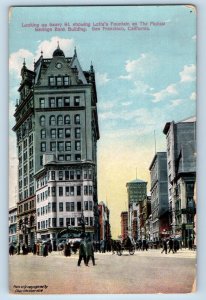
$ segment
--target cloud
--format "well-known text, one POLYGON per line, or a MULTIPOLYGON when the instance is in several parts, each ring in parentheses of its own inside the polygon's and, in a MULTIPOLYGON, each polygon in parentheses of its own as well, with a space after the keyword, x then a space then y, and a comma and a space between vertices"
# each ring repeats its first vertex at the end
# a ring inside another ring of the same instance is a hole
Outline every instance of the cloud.
POLYGON ((157 65, 157 59, 152 54, 148 53, 142 53, 138 59, 134 60, 127 60, 125 65, 125 69, 127 73, 128 74, 119 76, 120 79, 127 80, 136 80, 140 78, 144 78, 146 75, 150 73, 153 68, 154 70, 155 65, 157 65))
MULTIPOLYGON (((74 51, 75 43, 73 39, 66 39, 56 36, 54 37, 53 37, 49 40, 45 40, 40 42, 37 49, 35 53, 35 57, 36 61, 39 57, 42 50, 43 52, 43 56, 46 57, 52 57, 52 55, 57 46, 59 42, 59 46, 64 52, 66 57, 67 56, 73 56, 74 51)), ((77 51, 78 53, 78 48, 77 51)))
POLYGON ((115 105, 115 101, 109 101, 111 102, 106 101, 108 102, 100 101, 98 105, 98 109, 101 110, 107 110, 112 109, 115 105))
POLYGON ((132 95, 145 94, 152 90, 149 85, 145 83, 142 81, 135 81, 134 84, 134 88, 130 90, 130 92, 132 95))
POLYGON ((192 65, 186 65, 184 66, 182 71, 179 73, 180 77, 180 82, 191 82, 196 80, 196 68, 194 64, 190 64, 192 65))
POLYGON ((126 107, 121 111, 115 112, 109 111, 101 113, 99 113, 99 118, 102 120, 115 120, 132 121, 134 125, 137 124, 147 124, 152 125, 157 121, 154 121, 156 114, 154 116, 154 111, 143 108, 141 108, 133 110, 127 110, 126 107))
POLYGON ((180 103, 181 105, 184 100, 182 99, 176 99, 171 101, 171 105, 172 107, 176 107, 180 105, 180 103))
POLYGON ((33 53, 25 49, 19 49, 18 51, 11 54, 9 58, 9 69, 11 73, 17 76, 17 78, 20 78, 20 71, 23 65, 24 59, 25 59, 27 67, 33 69, 32 64, 33 64, 33 60, 34 58, 33 53))
POLYGON ((164 89, 156 93, 155 93, 151 95, 155 98, 151 101, 155 103, 165 100, 169 96, 173 96, 178 94, 177 88, 176 84, 171 84, 164 89))
POLYGON ((195 101, 196 99, 196 92, 194 92, 190 95, 190 99, 195 101))
POLYGON ((28 50, 24 49, 20 49, 16 52, 12 53, 9 58, 9 69, 11 73, 15 75, 19 80, 20 78, 20 71, 22 67, 24 59, 25 59, 27 68, 33 70, 33 65, 34 59, 38 60, 41 54, 41 51, 43 51, 43 56, 48 57, 52 57, 53 51, 56 49, 57 45, 58 41, 59 42, 60 48, 65 52, 66 56, 73 55, 74 47, 74 40, 72 39, 66 39, 60 38, 56 36, 57 37, 52 37, 50 40, 38 41, 39 43, 36 51, 33 53, 28 50))
POLYGON ((137 109, 128 111, 124 110, 118 113, 112 112, 106 112, 102 114, 98 114, 101 120, 107 121, 108 128, 104 130, 103 135, 104 135, 103 139, 108 138, 113 139, 120 138, 124 138, 127 140, 132 137, 141 137, 145 135, 150 134, 155 130, 153 129, 161 128, 165 121, 165 116, 160 109, 155 108, 153 109, 139 108, 141 109, 137 109), (112 123, 115 119, 116 123, 112 123))
POLYGON ((125 101, 127 102, 122 102, 121 105, 124 106, 129 106, 134 102, 130 101, 125 101))
POLYGON ((108 78, 108 74, 106 73, 102 73, 102 74, 97 72, 96 75, 96 81, 97 85, 102 86, 100 85, 104 85, 111 80, 108 78))

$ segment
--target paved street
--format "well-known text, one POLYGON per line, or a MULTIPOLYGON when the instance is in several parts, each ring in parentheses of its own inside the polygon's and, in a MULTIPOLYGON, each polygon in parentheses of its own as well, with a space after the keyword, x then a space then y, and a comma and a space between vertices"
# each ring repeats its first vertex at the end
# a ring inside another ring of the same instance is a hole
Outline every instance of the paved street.
POLYGON ((38 286, 45 286, 40 293, 73 294, 106 294, 110 293, 117 294, 123 294, 127 293, 131 294, 146 293, 187 293, 191 292, 195 276, 196 253, 192 251, 182 250, 175 254, 161 254, 159 250, 151 250, 147 252, 142 252, 136 251, 132 257, 125 252, 122 256, 113 255, 110 253, 101 254, 95 252, 96 262, 96 266, 92 266, 91 262, 88 268, 82 263, 80 267, 77 267, 78 254, 69 257, 65 257, 60 253, 54 252, 47 257, 35 256, 31 254, 25 256, 21 255, 16 255, 9 258, 10 272, 10 291, 15 293, 15 290, 25 291, 34 288, 38 294, 38 286))

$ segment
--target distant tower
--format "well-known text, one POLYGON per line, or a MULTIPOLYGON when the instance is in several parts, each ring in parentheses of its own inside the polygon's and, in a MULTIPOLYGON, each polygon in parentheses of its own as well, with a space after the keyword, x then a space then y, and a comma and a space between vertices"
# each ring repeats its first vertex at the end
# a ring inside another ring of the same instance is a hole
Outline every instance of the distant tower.
POLYGON ((134 211, 137 205, 144 200, 147 195, 147 182, 144 181, 139 179, 136 179, 131 181, 126 184, 128 196, 128 233, 129 235, 133 235, 132 230, 134 218, 134 211))

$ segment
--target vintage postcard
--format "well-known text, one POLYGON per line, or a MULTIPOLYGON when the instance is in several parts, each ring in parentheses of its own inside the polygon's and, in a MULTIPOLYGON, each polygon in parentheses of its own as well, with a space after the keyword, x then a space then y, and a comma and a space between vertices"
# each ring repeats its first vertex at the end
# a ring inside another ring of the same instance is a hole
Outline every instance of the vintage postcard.
POLYGON ((70 294, 118 294, 189 293, 195 291, 196 266, 196 72, 196 8, 191 5, 166 5, 126 6, 45 6, 9 7, 9 144, 9 246, 9 292, 17 295, 70 294))

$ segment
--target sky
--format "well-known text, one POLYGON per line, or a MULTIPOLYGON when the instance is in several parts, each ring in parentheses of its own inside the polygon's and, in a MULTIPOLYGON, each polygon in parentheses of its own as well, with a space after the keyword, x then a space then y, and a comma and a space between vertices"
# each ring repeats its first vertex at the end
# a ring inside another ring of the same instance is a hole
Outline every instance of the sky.
POLYGON ((9 58, 9 68, 10 140, 10 207, 16 202, 17 180, 17 165, 15 136, 11 129, 15 122, 13 115, 18 94, 17 90, 20 82, 20 71, 24 57, 27 67, 33 69, 33 61, 38 59, 42 49, 44 58, 50 58, 59 41, 60 48, 64 51, 66 56, 72 56, 76 47, 78 58, 83 70, 89 70, 91 61, 95 71, 98 100, 98 112, 100 132, 100 139, 98 143, 98 200, 106 202, 110 210, 112 235, 116 238, 120 233, 120 212, 127 209, 127 198, 126 183, 136 178, 148 181, 148 194, 150 189, 150 180, 149 167, 155 153, 155 139, 156 141, 156 151, 166 151, 166 139, 162 131, 166 122, 173 121, 179 121, 194 115, 196 111, 196 13, 193 7, 180 5, 174 6, 82 7, 31 7, 10 9, 9 58), (83 23, 91 26, 80 26, 88 31, 34 31, 33 24, 47 24, 47 28, 51 28, 50 24, 67 23, 83 23), (101 30, 92 30, 100 22, 104 22, 106 28, 112 27, 112 23, 131 23, 127 26, 121 25, 125 30, 101 30), (137 27, 136 22, 139 27, 142 21, 149 30, 128 30, 128 27, 137 27))

